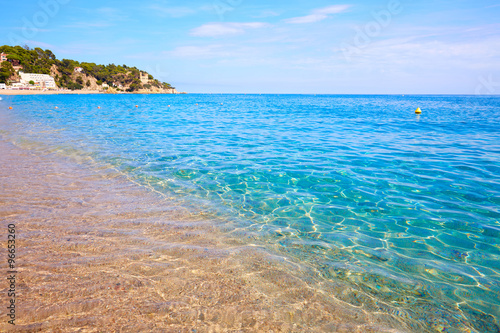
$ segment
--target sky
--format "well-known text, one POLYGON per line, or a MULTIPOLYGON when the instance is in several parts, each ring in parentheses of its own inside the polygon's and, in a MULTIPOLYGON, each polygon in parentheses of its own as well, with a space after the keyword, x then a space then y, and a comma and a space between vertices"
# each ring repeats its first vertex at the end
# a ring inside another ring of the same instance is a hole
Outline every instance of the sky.
POLYGON ((2 13, 0 24, 0 45, 25 45, 52 50, 59 59, 67 58, 85 62, 124 64, 137 67, 174 86, 180 91, 195 93, 283 93, 340 94, 500 94, 500 5, 497 0, 424 0, 420 1, 400 0, 311 0, 307 1, 289 0, 207 0, 177 1, 155 0, 146 1, 112 0, 37 0, 13 1, 1 0, 2 13))

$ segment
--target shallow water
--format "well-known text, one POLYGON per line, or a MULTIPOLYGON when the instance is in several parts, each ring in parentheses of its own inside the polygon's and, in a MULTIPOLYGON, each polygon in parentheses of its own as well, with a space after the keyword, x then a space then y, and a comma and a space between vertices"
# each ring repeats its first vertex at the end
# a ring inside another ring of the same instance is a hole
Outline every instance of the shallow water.
MULTIPOLYGON (((156 96, 152 95, 64 96, 7 96, 0 102, 1 138, 36 154, 51 154, 76 161, 90 169, 115 174, 166 199, 193 214, 199 214, 215 239, 238 239, 238 247, 257 247, 276 260, 277 271, 263 279, 272 279, 276 272, 306 286, 316 295, 327 295, 335 299, 318 304, 338 304, 335 312, 357 308, 366 316, 365 321, 404 331, 495 332, 499 330, 500 260, 500 98, 467 96, 331 96, 203 95, 156 96), (417 106, 424 111, 419 117, 413 113, 417 106)), ((229 244, 233 241, 217 241, 213 247, 221 251, 229 244)), ((241 270, 252 276, 252 264, 241 270)), ((273 284, 274 292, 282 295, 278 284, 273 284)), ((289 306, 290 299, 281 299, 283 307, 289 306)), ((127 215, 127 222, 139 219, 127 215)))

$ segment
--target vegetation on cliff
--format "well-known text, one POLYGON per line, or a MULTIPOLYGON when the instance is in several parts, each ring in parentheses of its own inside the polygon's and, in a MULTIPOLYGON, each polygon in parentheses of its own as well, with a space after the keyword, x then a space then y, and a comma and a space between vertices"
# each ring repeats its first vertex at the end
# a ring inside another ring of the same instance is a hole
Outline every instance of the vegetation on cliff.
POLYGON ((125 65, 117 65, 113 64, 105 65, 98 65, 94 63, 80 62, 74 60, 66 59, 58 60, 52 51, 39 48, 32 49, 27 46, 9 46, 5 45, 0 47, 0 52, 7 54, 8 61, 4 61, 0 66, 0 83, 5 83, 15 78, 16 73, 13 66, 22 66, 25 73, 29 73, 48 74, 53 76, 58 87, 75 90, 91 86, 90 78, 99 85, 105 84, 117 87, 122 86, 124 90, 131 92, 141 89, 149 89, 153 88, 164 89, 175 89, 169 84, 164 82, 160 82, 151 75, 134 67, 129 67, 125 65), (148 82, 144 84, 141 80, 141 73, 148 76, 148 82), (75 72, 76 67, 82 67, 81 72, 75 72))

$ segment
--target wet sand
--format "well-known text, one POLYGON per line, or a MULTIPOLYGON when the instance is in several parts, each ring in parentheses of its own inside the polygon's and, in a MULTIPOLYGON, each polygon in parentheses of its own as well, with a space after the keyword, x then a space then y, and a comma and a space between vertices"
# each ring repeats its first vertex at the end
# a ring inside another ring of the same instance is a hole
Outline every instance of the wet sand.
MULTIPOLYGON (((1 249, 7 248, 7 224, 16 224, 17 269, 16 302, 16 327, 7 323, 7 280, 1 279, 0 331, 93 332, 398 332, 411 330, 395 315, 367 313, 362 308, 341 301, 334 296, 346 291, 343 285, 332 283, 327 285, 304 267, 270 252, 257 244, 249 245, 250 241, 232 236, 221 231, 223 222, 201 212, 188 211, 171 199, 137 185, 109 170, 98 170, 68 161, 58 156, 38 154, 0 141, 0 191, 1 249), (404 327, 398 330, 389 327, 404 327)), ((3 250, 0 271, 7 275, 7 252, 3 250)))

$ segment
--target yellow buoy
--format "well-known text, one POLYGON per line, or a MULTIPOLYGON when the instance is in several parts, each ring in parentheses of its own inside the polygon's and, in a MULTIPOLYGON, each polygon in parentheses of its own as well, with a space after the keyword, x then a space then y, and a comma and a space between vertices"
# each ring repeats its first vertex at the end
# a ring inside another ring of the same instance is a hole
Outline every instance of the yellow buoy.
POLYGON ((13 107, 9 107, 9 109, 13 109, 13 107))
POLYGON ((421 114, 422 112, 420 108, 417 108, 415 111, 416 114, 421 114))

